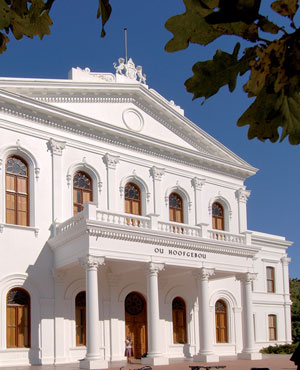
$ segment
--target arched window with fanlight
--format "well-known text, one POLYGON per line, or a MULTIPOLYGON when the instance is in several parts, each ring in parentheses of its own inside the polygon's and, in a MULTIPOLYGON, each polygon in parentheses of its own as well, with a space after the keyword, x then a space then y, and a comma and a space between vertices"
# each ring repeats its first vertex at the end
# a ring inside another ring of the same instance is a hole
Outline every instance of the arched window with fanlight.
POLYGON ((183 201, 180 195, 176 193, 171 193, 169 196, 169 217, 170 221, 182 223, 184 222, 183 213, 183 201))
POLYGON ((186 306, 184 301, 181 297, 177 297, 173 299, 172 304, 172 308, 173 330, 173 342, 178 344, 182 344, 187 343, 187 336, 186 315, 186 306))
POLYGON ((225 230, 224 221, 224 209, 222 205, 218 202, 214 202, 212 206, 212 228, 214 229, 221 230, 225 230))
POLYGON ((215 312, 216 332, 216 342, 219 343, 227 343, 228 341, 227 319, 227 308, 226 303, 222 300, 218 300, 215 305, 215 312))
POLYGON ((75 299, 75 307, 76 327, 76 346, 85 346, 86 344, 86 294, 83 290, 82 292, 78 293, 75 299))
POLYGON ((29 193, 28 166, 26 162, 23 158, 16 156, 11 156, 7 158, 6 165, 6 223, 25 226, 29 226, 29 193))
POLYGON ((6 332, 7 344, 7 348, 30 348, 30 297, 28 293, 23 289, 19 288, 14 288, 9 291, 7 295, 7 304, 6 308, 7 314, 7 323, 6 332))
POLYGON ((141 215, 141 193, 140 189, 136 184, 132 183, 127 183, 125 187, 125 212, 128 213, 136 215, 141 215))
POLYGON ((83 210, 83 204, 90 201, 93 201, 93 186, 91 177, 86 173, 81 171, 79 171, 75 173, 73 180, 73 205, 74 215, 75 215, 83 210))

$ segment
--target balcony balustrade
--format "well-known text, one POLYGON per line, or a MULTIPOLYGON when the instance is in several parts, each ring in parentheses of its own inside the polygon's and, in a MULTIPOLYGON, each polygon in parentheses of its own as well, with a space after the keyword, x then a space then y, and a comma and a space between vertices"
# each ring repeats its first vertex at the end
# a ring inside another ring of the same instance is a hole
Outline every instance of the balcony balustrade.
POLYGON ((221 242, 241 244, 250 244, 251 240, 243 234, 234 234, 226 231, 218 230, 210 230, 200 226, 192 226, 181 223, 157 220, 157 216, 142 216, 124 213, 119 213, 96 209, 94 205, 89 204, 84 210, 66 221, 55 226, 56 235, 61 234, 76 227, 87 220, 99 222, 102 226, 106 224, 117 225, 130 229, 142 229, 155 230, 164 233, 175 234, 198 238, 205 238, 221 242))

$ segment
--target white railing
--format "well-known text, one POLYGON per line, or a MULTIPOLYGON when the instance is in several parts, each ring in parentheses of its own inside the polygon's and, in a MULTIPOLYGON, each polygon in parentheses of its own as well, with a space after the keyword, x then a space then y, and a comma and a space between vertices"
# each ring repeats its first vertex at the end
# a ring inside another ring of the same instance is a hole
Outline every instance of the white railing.
POLYGON ((137 215, 129 214, 123 214, 111 212, 107 211, 97 210, 96 214, 97 220, 102 222, 114 224, 135 227, 151 229, 151 225, 150 218, 137 215))
POLYGON ((202 228, 198 227, 189 226, 185 224, 173 222, 165 222, 159 221, 158 224, 158 230, 160 231, 185 235, 200 237, 201 237, 201 229, 202 228))
POLYGON ((244 235, 234 234, 225 231, 217 230, 208 230, 209 238, 212 239, 220 241, 230 242, 242 244, 246 244, 246 238, 244 235))
POLYGON ((56 231, 56 235, 64 232, 74 227, 80 223, 81 222, 85 220, 84 214, 85 213, 81 212, 66 221, 57 225, 55 229, 56 231))

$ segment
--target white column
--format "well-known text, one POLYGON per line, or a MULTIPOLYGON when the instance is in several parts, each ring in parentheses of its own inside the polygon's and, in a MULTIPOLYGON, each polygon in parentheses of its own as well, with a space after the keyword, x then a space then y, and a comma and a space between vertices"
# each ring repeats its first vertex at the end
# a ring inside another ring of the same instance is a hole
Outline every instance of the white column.
POLYGON ((214 362, 219 361, 219 356, 213 353, 213 342, 212 338, 213 330, 211 323, 212 323, 212 318, 210 314, 209 301, 209 276, 214 275, 214 269, 206 268, 201 268, 196 275, 198 288, 199 311, 200 337, 200 350, 198 354, 193 357, 194 362, 214 362))
POLYGON ((86 357, 80 361, 80 368, 85 369, 99 369, 108 368, 108 362, 101 358, 100 349, 99 314, 98 284, 98 266, 104 264, 104 258, 91 256, 90 255, 79 260, 80 264, 86 267, 86 320, 87 342, 87 350, 86 357))
POLYGON ((242 188, 241 188, 236 191, 236 197, 238 201, 239 221, 239 233, 242 233, 247 231, 247 211, 246 207, 247 201, 251 193, 251 192, 242 188))
POLYGON ((290 299, 289 282, 289 276, 288 265, 291 260, 290 258, 285 256, 281 258, 282 266, 283 282, 284 304, 284 308, 285 330, 285 339, 288 343, 292 343, 292 339, 291 316, 291 305, 292 303, 290 299))
POLYGON ((147 277, 147 320, 148 342, 148 350, 147 357, 142 359, 142 364, 153 365, 166 365, 169 363, 168 358, 163 357, 161 351, 160 339, 161 335, 160 329, 159 314, 159 303, 158 280, 158 272, 164 268, 164 264, 151 263, 146 271, 147 277))
POLYGON ((103 157, 103 162, 105 163, 107 171, 107 210, 116 211, 117 211, 116 206, 116 198, 118 193, 117 189, 116 184, 115 174, 116 166, 119 162, 119 158, 118 156, 114 156, 107 153, 103 157))
POLYGON ((57 223, 62 222, 63 218, 63 204, 62 193, 63 195, 62 182, 63 177, 62 174, 62 154, 67 142, 58 141, 51 138, 47 143, 49 152, 51 150, 52 158, 52 222, 57 223))
POLYGON ((64 326, 65 320, 64 321, 65 315, 64 295, 64 291, 65 271, 54 270, 52 271, 54 280, 55 288, 54 293, 55 291, 54 312, 55 312, 54 319, 54 363, 57 364, 65 363, 66 360, 65 355, 65 330, 64 326))
POLYGON ((154 215, 161 215, 161 198, 162 200, 161 191, 161 180, 165 173, 165 169, 163 168, 159 168, 155 166, 153 166, 150 170, 150 175, 152 176, 153 180, 153 211, 154 215))
POLYGON ((237 277, 241 281, 242 293, 242 305, 243 309, 242 313, 243 325, 243 337, 244 343, 242 353, 240 353, 238 357, 241 359, 261 359, 262 356, 255 347, 254 336, 253 308, 252 299, 252 286, 251 282, 255 279, 257 274, 250 273, 246 273, 237 277))

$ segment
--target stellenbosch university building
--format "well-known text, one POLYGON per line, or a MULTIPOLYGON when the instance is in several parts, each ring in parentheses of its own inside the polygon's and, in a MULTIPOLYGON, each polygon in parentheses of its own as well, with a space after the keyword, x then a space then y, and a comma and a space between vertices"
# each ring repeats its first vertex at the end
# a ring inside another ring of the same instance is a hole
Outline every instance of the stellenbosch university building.
POLYGON ((197 361, 218 361, 219 356, 232 355, 245 359, 258 359, 260 348, 272 344, 291 343, 291 326, 287 248, 291 243, 279 236, 247 230, 247 200, 250 194, 243 182, 257 171, 186 118, 182 109, 147 86, 141 67, 136 67, 131 59, 126 63, 121 57, 114 73, 95 73, 87 69, 73 68, 66 80, 0 78, 0 176, 1 180, 0 205, 0 366, 31 364, 55 364, 77 362, 82 369, 108 368, 108 361, 124 361, 124 342, 127 335, 132 337, 134 357, 149 365, 168 364, 170 358, 191 358, 197 361))

